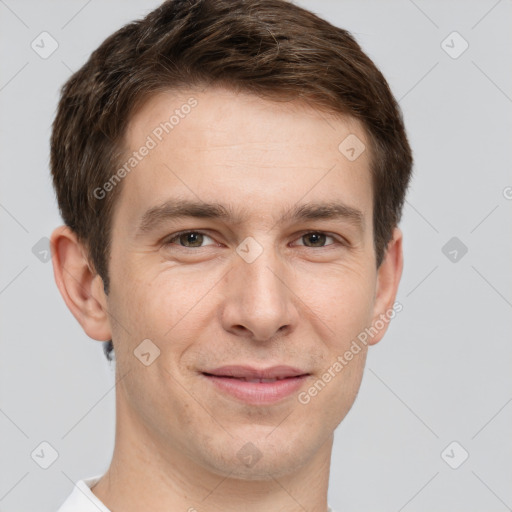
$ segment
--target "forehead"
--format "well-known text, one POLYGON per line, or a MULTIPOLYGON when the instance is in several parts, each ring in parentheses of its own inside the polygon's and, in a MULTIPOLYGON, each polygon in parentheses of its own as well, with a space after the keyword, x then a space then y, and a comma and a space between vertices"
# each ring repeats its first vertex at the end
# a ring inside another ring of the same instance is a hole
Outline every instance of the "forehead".
POLYGON ((136 160, 123 180, 123 188, 116 211, 125 208, 126 222, 136 223, 147 209, 163 203, 171 197, 229 205, 236 203, 245 211, 275 216, 277 207, 287 204, 297 204, 300 200, 342 202, 368 213, 371 209, 371 186, 368 139, 362 126, 356 119, 326 114, 303 102, 279 102, 262 99, 255 95, 233 92, 219 87, 204 90, 168 91, 153 95, 132 117, 125 134, 126 161, 131 158, 136 160), (358 142, 357 152, 364 148, 357 159, 350 160, 345 152, 348 140, 358 142))

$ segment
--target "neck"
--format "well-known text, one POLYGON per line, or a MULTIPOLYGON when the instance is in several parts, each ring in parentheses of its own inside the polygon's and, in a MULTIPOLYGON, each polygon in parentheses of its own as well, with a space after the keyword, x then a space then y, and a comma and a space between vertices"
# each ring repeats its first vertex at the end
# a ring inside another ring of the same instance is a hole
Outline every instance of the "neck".
POLYGON ((134 512, 142 510, 174 510, 220 512, 233 512, 241 510, 249 512, 273 511, 288 512, 327 512, 327 495, 333 435, 329 436, 314 455, 300 465, 285 472, 274 473, 270 472, 255 478, 234 477, 234 472, 223 474, 201 464, 178 446, 164 442, 152 433, 131 414, 124 401, 118 399, 116 410, 116 438, 113 456, 109 469, 91 491, 111 510, 122 510, 126 512, 134 512))

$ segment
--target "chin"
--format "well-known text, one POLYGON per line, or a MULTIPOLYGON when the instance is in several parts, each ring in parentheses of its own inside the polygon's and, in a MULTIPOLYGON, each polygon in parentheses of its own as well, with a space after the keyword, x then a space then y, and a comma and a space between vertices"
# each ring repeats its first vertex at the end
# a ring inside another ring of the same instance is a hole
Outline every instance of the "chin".
MULTIPOLYGON (((206 462, 211 471, 223 476, 236 479, 251 481, 268 481, 291 474, 297 471, 303 466, 308 464, 315 451, 316 446, 306 446, 303 439, 295 438, 286 443, 283 437, 276 436, 274 440, 267 439, 270 431, 267 429, 264 435, 244 436, 243 440, 232 441, 224 447, 216 447, 216 450, 212 451, 206 462)), ((283 429, 283 434, 287 433, 283 429)))
POLYGON ((224 476, 229 475, 229 478, 250 481, 269 481, 280 478, 295 472, 302 466, 302 462, 301 457, 292 456, 288 453, 276 453, 274 452, 271 457, 262 456, 262 458, 252 466, 244 464, 235 457, 230 464, 226 464, 225 461, 220 462, 216 472, 220 473, 224 476), (222 468, 223 472, 218 470, 222 468))

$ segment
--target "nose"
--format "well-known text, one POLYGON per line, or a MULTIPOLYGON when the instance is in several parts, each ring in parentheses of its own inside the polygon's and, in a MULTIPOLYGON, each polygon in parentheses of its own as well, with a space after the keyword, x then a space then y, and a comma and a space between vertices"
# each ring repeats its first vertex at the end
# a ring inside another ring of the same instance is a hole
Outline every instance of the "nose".
POLYGON ((223 327, 228 332, 260 342, 270 340, 280 335, 290 334, 296 328, 299 317, 298 305, 300 301, 293 291, 293 272, 275 256, 271 248, 265 247, 262 253, 250 263, 237 256, 233 269, 227 273, 224 283, 225 289, 225 299, 221 314, 223 327))

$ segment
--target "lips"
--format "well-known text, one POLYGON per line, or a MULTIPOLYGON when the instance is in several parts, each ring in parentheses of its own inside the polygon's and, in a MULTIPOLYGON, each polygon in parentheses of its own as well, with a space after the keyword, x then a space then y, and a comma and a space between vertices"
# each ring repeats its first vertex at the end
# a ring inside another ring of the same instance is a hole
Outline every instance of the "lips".
POLYGON ((284 365, 275 366, 262 369, 257 369, 251 366, 237 365, 229 365, 202 372, 203 374, 216 377, 227 377, 249 382, 274 382, 280 380, 302 376, 309 375, 309 373, 295 367, 284 365))
POLYGON ((248 366, 230 365, 201 372, 206 382, 223 395, 255 406, 270 406, 292 396, 299 391, 311 374, 298 368, 283 365, 270 367, 263 369, 258 369, 248 366))

